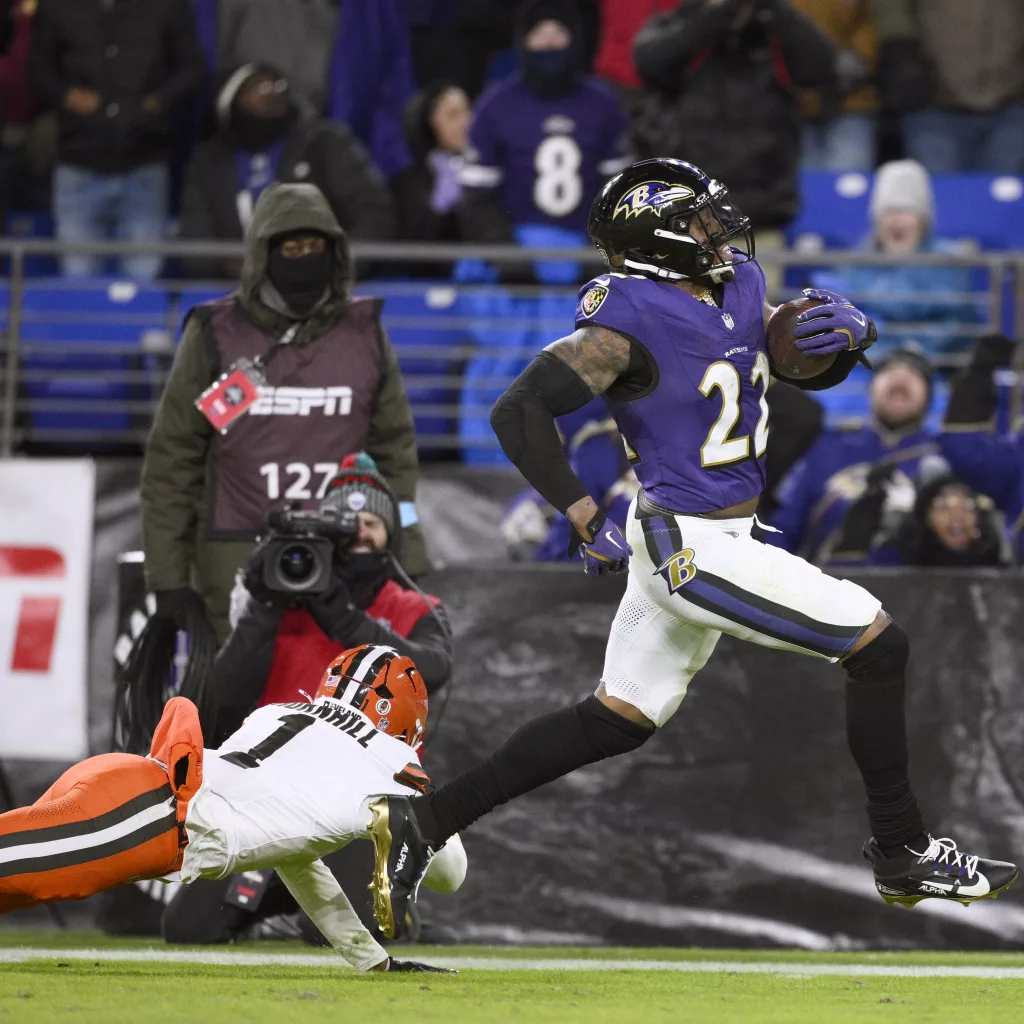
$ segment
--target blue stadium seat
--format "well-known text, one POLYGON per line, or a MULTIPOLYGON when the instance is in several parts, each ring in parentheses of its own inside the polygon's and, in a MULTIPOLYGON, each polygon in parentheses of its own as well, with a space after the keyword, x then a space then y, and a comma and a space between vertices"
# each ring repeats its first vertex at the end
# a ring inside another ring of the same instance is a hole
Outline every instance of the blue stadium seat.
MULTIPOLYGON (((936 207, 936 232, 944 238, 976 238, 982 249, 993 251, 1024 248, 1024 180, 1013 176, 976 174, 934 175, 933 184, 936 207)), ((847 248, 857 246, 869 232, 869 202, 872 177, 858 172, 834 173, 804 172, 800 180, 802 204, 799 213, 786 232, 790 243, 802 235, 818 235, 827 248, 847 248)))
POLYGON ((170 307, 167 293, 162 287, 108 279, 71 279, 40 284, 27 282, 23 297, 21 335, 31 425, 37 430, 124 432, 139 424, 140 414, 125 403, 152 398, 153 389, 145 381, 118 380, 116 375, 145 368, 149 352, 167 347, 170 307))
MULTIPOLYGON (((441 378, 458 378, 464 359, 452 352, 431 357, 428 349, 436 347, 454 348, 468 344, 465 328, 460 325, 461 299, 459 292, 450 282, 375 282, 359 291, 385 299, 381 318, 396 351, 414 416, 418 438, 428 442, 455 435, 457 418, 454 410, 459 402, 459 384, 445 382, 441 378), (448 406, 451 412, 420 413, 417 409, 429 406, 448 406)), ((440 445, 427 443, 423 446, 426 451, 439 451, 440 445)))
POLYGON ((489 422, 489 410, 508 384, 527 364, 534 354, 558 337, 570 333, 576 303, 575 292, 549 290, 532 297, 514 296, 500 287, 473 292, 467 298, 465 313, 478 321, 469 325, 472 341, 482 350, 470 360, 465 376, 459 432, 464 443, 462 460, 471 464, 508 465, 507 459, 497 446, 489 422))

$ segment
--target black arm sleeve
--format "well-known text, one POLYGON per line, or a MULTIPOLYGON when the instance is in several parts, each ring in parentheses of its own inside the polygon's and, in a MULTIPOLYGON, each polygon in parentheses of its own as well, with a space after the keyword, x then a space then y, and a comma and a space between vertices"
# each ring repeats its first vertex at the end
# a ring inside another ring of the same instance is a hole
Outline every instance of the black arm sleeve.
POLYGON ((589 387, 569 366, 551 352, 541 352, 498 400, 491 413, 490 422, 504 452, 525 478, 554 508, 563 513, 578 500, 589 495, 586 488, 572 469, 555 424, 555 417, 579 409, 594 397, 589 387))
POLYGON ((446 612, 439 604, 434 610, 441 622, 431 614, 423 615, 406 637, 401 636, 355 607, 350 606, 344 614, 338 618, 330 634, 332 638, 350 648, 368 644, 387 645, 414 661, 431 696, 449 681, 452 669, 452 645, 446 612))
POLYGON ((211 680, 216 714, 215 736, 210 738, 210 746, 216 746, 237 729, 259 700, 270 672, 276 640, 283 612, 281 608, 271 607, 251 599, 248 607, 215 659, 211 680))

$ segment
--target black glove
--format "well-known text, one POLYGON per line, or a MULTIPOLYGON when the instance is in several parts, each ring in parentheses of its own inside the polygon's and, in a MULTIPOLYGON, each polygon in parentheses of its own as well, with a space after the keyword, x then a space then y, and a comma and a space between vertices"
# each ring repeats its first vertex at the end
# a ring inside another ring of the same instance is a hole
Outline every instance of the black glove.
POLYGON ((1016 347, 1016 342, 1004 335, 993 333, 979 338, 975 345, 971 360, 971 368, 990 372, 997 369, 1010 367, 1016 347))
POLYGON ((900 39, 885 43, 880 46, 877 73, 877 79, 883 110, 892 115, 900 115, 929 107, 934 94, 930 63, 919 42, 913 39, 900 39))
POLYGON ((335 574, 330 591, 308 597, 305 602, 305 607, 325 636, 341 643, 345 642, 343 635, 347 626, 358 612, 354 605, 351 593, 346 583, 335 574))
POLYGON ((409 972, 418 973, 443 973, 458 974, 456 970, 448 968, 435 966, 414 961, 404 961, 391 958, 388 963, 387 972, 392 972, 405 973, 409 972))
POLYGON ((185 622, 187 614, 190 609, 200 616, 206 616, 206 605, 201 595, 189 587, 183 587, 167 590, 155 591, 156 610, 153 617, 173 620, 180 628, 185 622))

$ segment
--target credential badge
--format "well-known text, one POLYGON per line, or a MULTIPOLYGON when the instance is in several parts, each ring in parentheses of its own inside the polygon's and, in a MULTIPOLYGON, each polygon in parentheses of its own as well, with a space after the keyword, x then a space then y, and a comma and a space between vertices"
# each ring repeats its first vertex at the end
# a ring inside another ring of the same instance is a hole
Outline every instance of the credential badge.
POLYGON ((722 313, 722 320, 726 327, 731 331, 734 327, 734 321, 730 313, 722 313))
POLYGON ((597 312, 607 297, 609 293, 608 287, 599 284, 595 284, 588 289, 581 301, 580 306, 583 316, 590 317, 597 312))

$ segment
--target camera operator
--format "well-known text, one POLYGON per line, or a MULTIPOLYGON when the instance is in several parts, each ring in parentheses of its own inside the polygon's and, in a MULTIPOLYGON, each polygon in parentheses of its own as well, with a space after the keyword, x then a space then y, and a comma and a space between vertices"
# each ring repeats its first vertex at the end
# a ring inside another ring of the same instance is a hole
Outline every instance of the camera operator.
MULTIPOLYGON (((452 665, 450 630, 440 600, 399 583, 392 554, 400 543, 399 503, 370 456, 363 452, 346 456, 316 512, 278 511, 269 517, 270 527, 253 551, 232 593, 232 633, 217 657, 211 679, 217 720, 208 742, 215 747, 235 731, 254 708, 268 704, 305 700, 328 664, 344 650, 367 644, 385 645, 415 660, 430 697, 448 682, 452 665)), ((217 880, 199 880, 180 889, 162 913, 161 932, 167 942, 205 944, 232 941, 241 937, 299 936, 316 943, 316 933, 274 873, 267 871, 261 877, 231 876, 217 880), (249 890, 244 899, 237 898, 239 886, 249 890)), ((372 933, 377 935, 366 880, 372 870, 372 851, 355 844, 330 856, 326 863, 351 896, 353 908, 372 933)))
POLYGON ((297 577, 308 568, 309 557, 297 558, 295 539, 270 532, 257 546, 232 597, 233 631, 216 659, 212 682, 217 710, 217 738, 232 732, 255 706, 302 699, 300 690, 343 650, 369 643, 387 645, 415 660, 431 697, 449 680, 452 665, 451 638, 443 608, 437 598, 406 587, 397 580, 392 556, 400 533, 398 502, 367 453, 347 455, 320 505, 320 512, 340 523, 344 532, 336 532, 327 578, 313 590, 303 590, 304 581, 297 577))

